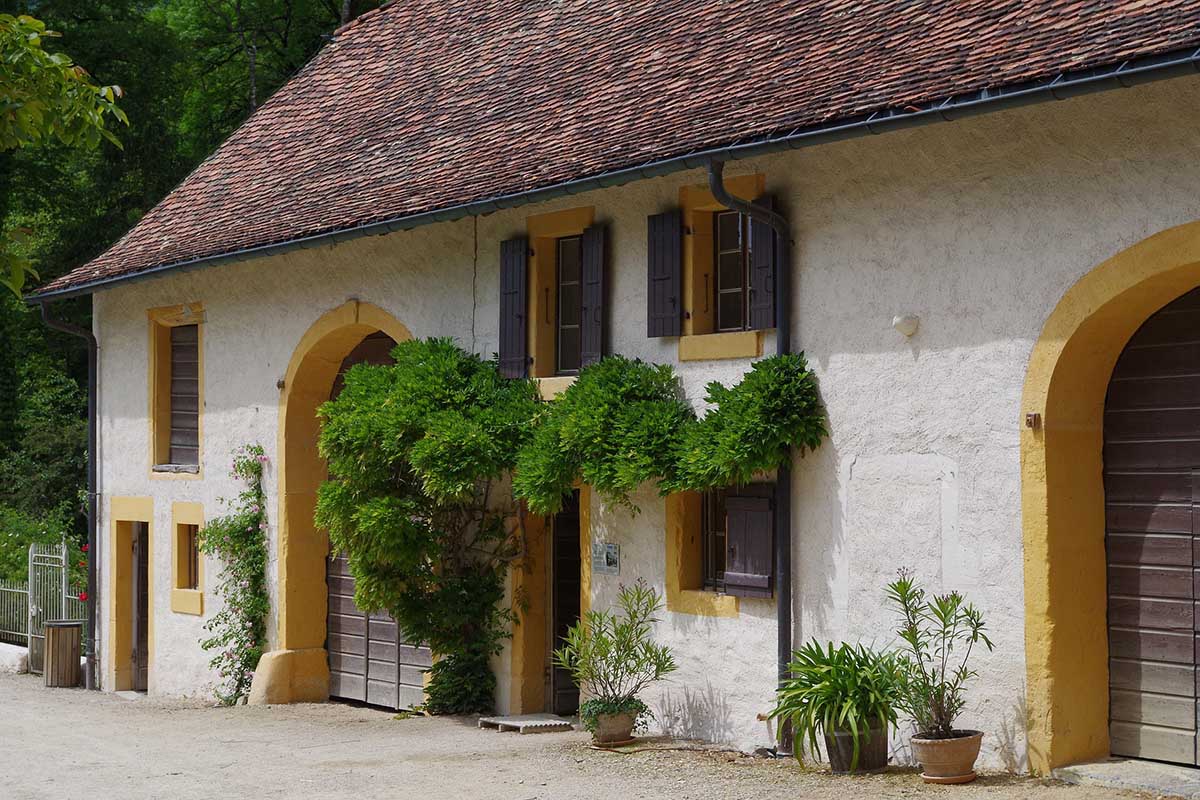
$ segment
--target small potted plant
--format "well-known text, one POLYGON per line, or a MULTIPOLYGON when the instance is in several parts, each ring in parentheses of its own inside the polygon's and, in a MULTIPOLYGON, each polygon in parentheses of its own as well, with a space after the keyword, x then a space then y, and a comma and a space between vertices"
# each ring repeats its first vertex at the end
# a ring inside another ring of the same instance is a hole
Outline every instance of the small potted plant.
POLYGON ((982 644, 990 651, 993 645, 986 635, 982 615, 957 592, 928 596, 909 571, 901 570, 898 578, 887 587, 887 599, 899 609, 902 621, 897 633, 906 645, 899 685, 900 708, 911 715, 916 725, 916 734, 910 739, 914 757, 923 767, 923 779, 928 783, 949 784, 970 782, 975 779, 974 764, 979 754, 983 733, 975 730, 958 730, 953 724, 965 705, 964 687, 977 673, 967 666, 975 645, 982 644))
POLYGON ((580 721, 592 734, 594 743, 611 745, 631 741, 634 730, 644 730, 651 712, 637 694, 649 685, 677 669, 670 647, 653 642, 652 629, 662 605, 660 595, 640 579, 635 585, 621 587, 617 603, 620 614, 604 611, 587 611, 581 621, 570 628, 562 647, 554 652, 555 664, 570 671, 586 698, 579 709, 580 721))
POLYGON ((876 772, 886 768, 888 757, 888 729, 896 727, 897 661, 892 653, 875 651, 863 645, 842 644, 836 648, 831 642, 824 647, 814 640, 794 652, 789 668, 790 674, 778 690, 777 703, 769 717, 791 726, 796 758, 802 761, 803 745, 807 742, 813 752, 818 751, 818 735, 823 736, 832 771, 836 773, 857 773, 876 772))

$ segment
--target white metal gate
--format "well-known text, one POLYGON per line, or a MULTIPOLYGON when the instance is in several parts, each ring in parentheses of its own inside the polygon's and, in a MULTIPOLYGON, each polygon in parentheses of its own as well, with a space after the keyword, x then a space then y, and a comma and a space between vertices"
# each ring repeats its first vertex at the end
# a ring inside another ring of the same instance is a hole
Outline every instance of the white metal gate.
POLYGON ((32 544, 28 550, 27 579, 23 586, 20 581, 0 581, 0 640, 28 647, 30 671, 41 674, 44 662, 45 624, 49 621, 59 620, 82 621, 86 625, 86 602, 79 599, 79 591, 70 586, 68 563, 69 549, 65 541, 57 544, 32 544))

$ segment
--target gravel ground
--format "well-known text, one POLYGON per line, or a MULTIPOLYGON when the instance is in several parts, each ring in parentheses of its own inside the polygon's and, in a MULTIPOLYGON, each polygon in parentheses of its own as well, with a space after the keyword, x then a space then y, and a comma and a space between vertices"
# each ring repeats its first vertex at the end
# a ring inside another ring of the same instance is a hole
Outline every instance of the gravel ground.
POLYGON ((0 799, 31 800, 89 797, 134 800, 140 798, 363 798, 386 797, 510 799, 641 798, 728 800, 937 797, 1054 800, 1115 800, 1139 795, 1002 776, 986 776, 967 787, 926 787, 911 771, 851 779, 800 770, 797 764, 716 751, 659 751, 618 754, 590 749, 586 733, 523 735, 477 730, 473 719, 397 717, 390 713, 339 704, 220 708, 178 701, 128 700, 109 694, 43 688, 35 676, 0 675, 0 799))

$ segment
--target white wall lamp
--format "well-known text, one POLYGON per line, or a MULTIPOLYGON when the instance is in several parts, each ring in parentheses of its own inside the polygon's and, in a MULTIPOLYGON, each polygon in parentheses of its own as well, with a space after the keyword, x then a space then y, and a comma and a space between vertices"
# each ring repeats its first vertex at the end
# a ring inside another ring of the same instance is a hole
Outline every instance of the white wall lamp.
POLYGON ((892 326, 900 333, 906 337, 911 337, 917 332, 920 320, 919 316, 912 314, 901 314, 893 317, 892 326))

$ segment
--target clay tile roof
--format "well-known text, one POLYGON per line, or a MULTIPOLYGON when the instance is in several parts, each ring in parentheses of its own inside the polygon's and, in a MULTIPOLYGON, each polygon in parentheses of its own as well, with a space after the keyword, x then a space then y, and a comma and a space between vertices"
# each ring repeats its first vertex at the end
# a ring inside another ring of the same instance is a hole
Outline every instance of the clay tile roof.
POLYGON ((914 106, 965 93, 1200 45, 1200 3, 1191 0, 504 0, 406 0, 365 15, 347 27, 108 252, 41 289, 46 292, 88 285, 143 271, 523 192, 667 158, 880 110, 914 106))

